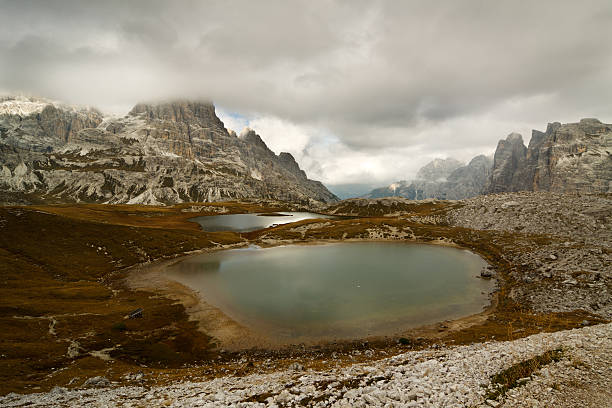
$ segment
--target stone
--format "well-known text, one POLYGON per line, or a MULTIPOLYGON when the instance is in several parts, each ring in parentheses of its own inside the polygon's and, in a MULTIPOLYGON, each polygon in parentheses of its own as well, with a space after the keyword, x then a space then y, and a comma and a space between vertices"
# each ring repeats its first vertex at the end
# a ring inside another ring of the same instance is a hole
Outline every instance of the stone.
POLYGON ((501 206, 501 208, 506 209, 508 208, 520 206, 520 203, 516 201, 506 201, 508 202, 504 202, 501 206))
POLYGON ((303 365, 297 362, 293 362, 295 363, 290 364, 288 368, 288 370, 295 371, 303 371, 304 369, 303 365))
POLYGON ((99 376, 95 376, 97 377, 92 377, 88 379, 83 383, 83 387, 106 387, 110 386, 110 381, 105 377, 99 376))

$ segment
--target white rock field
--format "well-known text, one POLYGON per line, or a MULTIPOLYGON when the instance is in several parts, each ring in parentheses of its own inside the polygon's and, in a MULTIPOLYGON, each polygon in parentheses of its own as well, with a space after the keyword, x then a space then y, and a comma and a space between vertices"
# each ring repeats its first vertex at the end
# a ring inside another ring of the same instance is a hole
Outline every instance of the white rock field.
POLYGON ((0 407, 114 407, 218 407, 283 406, 360 407, 372 406, 389 407, 468 407, 503 406, 507 407, 584 406, 600 407, 611 406, 612 398, 612 323, 572 330, 539 334, 509 342, 492 342, 446 348, 436 348, 405 353, 374 362, 359 364, 321 372, 287 370, 269 374, 256 374, 243 377, 224 377, 202 382, 183 382, 161 387, 109 387, 68 390, 58 387, 48 393, 24 395, 10 394, 0 398, 0 407), (563 350, 562 358, 543 367, 528 378, 521 381, 523 385, 510 390, 502 401, 486 401, 485 397, 490 385, 490 377, 518 363, 559 347, 563 350))

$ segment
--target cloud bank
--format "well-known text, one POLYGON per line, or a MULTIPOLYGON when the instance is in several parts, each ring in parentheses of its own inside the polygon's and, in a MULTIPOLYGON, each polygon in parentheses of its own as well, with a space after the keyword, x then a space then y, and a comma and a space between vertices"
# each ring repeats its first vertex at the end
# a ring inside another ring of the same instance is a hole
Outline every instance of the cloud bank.
POLYGON ((103 110, 123 114, 138 101, 181 97, 213 99, 228 127, 248 125, 256 130, 274 151, 290 151, 310 176, 331 184, 385 182, 411 177, 420 166, 435 157, 453 156, 466 161, 478 153, 492 153, 498 139, 515 130, 529 138, 531 128, 543 129, 549 121, 572 122, 584 117, 598 117, 607 122, 612 121, 612 3, 608 1, 548 1, 530 2, 508 1, 257 1, 98 1, 0 1, 0 90, 7 92, 21 91, 78 104, 93 104, 103 110))

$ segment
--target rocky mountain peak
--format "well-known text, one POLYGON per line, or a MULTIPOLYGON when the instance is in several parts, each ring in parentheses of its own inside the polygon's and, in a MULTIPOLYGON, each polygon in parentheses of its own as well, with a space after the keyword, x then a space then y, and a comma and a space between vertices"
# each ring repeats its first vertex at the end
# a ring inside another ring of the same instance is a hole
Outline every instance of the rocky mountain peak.
POLYGON ((534 130, 528 148, 523 145, 522 139, 508 137, 499 142, 495 155, 493 172, 486 192, 536 191, 573 192, 612 192, 612 126, 593 118, 585 118, 576 123, 562 124, 558 122, 549 123, 545 132, 534 130))
POLYGON ((595 118, 582 118, 579 123, 579 128, 587 134, 597 134, 611 131, 610 125, 605 124, 595 118))
POLYGON ((506 142, 508 142, 513 144, 517 143, 516 144, 520 143, 523 144, 523 139, 521 134, 513 132, 514 133, 510 133, 506 138, 506 142))
POLYGON ((581 124, 594 124, 601 125, 602 123, 599 119, 595 118, 583 118, 579 120, 581 124))
POLYGON ((446 179, 452 172, 464 164, 454 158, 450 158, 444 159, 436 158, 424 166, 418 171, 416 175, 416 179, 422 180, 433 181, 446 179))
POLYGON ((522 135, 516 133, 512 133, 507 136, 505 140, 500 140, 494 155, 492 177, 487 188, 488 192, 504 192, 507 185, 516 185, 517 187, 522 184, 517 178, 517 169, 521 168, 525 161, 527 149, 524 145, 522 135))
POLYGON ((286 168, 294 174, 302 178, 306 178, 306 173, 302 170, 300 168, 293 155, 287 152, 281 152, 278 156, 280 163, 286 168))
POLYGON ((252 129, 246 126, 240 133, 239 138, 240 139, 251 145, 258 146, 267 150, 268 150, 268 147, 258 134, 252 129))
POLYGON ((202 126, 213 124, 217 126, 223 127, 222 123, 216 115, 214 106, 211 102, 203 101, 176 100, 174 101, 154 104, 148 103, 138 103, 128 114, 132 116, 141 116, 147 119, 154 120, 161 120, 179 122, 190 124, 198 124, 202 126))
POLYGON ((474 167, 483 166, 491 167, 492 165, 492 161, 491 157, 489 157, 483 154, 476 156, 468 163, 469 168, 470 167, 474 167))
POLYGON ((559 122, 551 122, 553 123, 548 123, 547 128, 545 133, 547 134, 551 134, 561 127, 561 123, 559 122))

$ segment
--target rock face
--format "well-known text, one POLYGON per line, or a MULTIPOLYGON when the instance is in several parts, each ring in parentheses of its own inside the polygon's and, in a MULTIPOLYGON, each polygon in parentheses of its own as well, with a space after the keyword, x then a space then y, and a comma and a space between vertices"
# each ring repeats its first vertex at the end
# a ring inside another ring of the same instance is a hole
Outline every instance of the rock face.
POLYGON ((512 133, 504 140, 500 140, 494 155, 493 169, 487 191, 493 193, 506 191, 507 186, 514 185, 518 186, 525 182, 519 178, 520 169, 524 169, 527 148, 524 146, 522 136, 517 133, 512 133))
POLYGON ((304 203, 332 202, 338 199, 319 182, 310 180, 289 153, 274 154, 253 130, 247 129, 239 136, 225 129, 212 104, 207 102, 177 101, 170 103, 137 105, 123 118, 110 118, 93 109, 72 107, 44 100, 8 97, 0 100, 0 203, 27 203, 40 201, 163 204, 193 201, 214 201, 245 198, 262 198, 304 203))
POLYGON ((529 146, 525 148, 521 135, 511 134, 506 139, 499 142, 495 155, 493 172, 485 190, 489 193, 523 191, 582 192, 607 193, 612 191, 612 125, 602 123, 596 119, 582 119, 579 123, 561 124, 557 122, 548 124, 545 132, 533 130, 529 146))
POLYGON ((417 175, 419 179, 411 181, 400 181, 389 186, 372 190, 365 198, 376 198, 394 196, 403 197, 415 200, 420 200, 429 198, 444 199, 461 199, 471 197, 481 193, 489 178, 492 165, 491 159, 483 155, 479 155, 472 159, 469 164, 465 165, 454 159, 437 159, 429 163, 418 171, 417 175))

